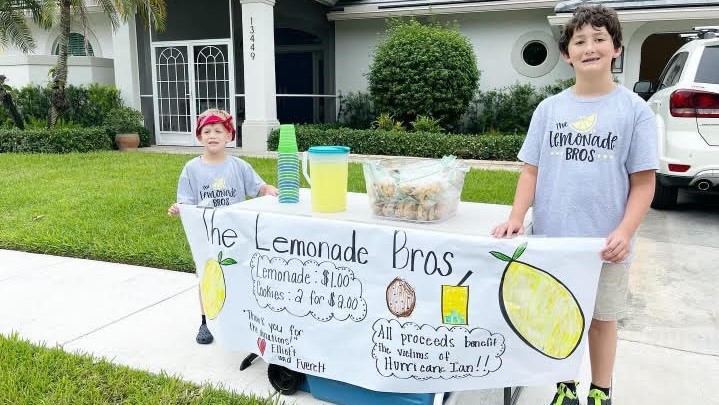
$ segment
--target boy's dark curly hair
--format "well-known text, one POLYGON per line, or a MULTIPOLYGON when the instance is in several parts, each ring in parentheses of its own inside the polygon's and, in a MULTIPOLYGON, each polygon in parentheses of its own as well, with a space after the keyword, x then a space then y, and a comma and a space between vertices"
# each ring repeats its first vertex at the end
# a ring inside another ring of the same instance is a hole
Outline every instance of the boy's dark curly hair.
POLYGON ((568 49, 569 43, 575 31, 582 28, 587 24, 591 24, 595 28, 605 27, 613 41, 614 49, 622 47, 622 32, 618 16, 615 10, 598 3, 594 5, 580 5, 574 11, 572 19, 564 25, 559 41, 559 46, 561 53, 568 56, 568 49))

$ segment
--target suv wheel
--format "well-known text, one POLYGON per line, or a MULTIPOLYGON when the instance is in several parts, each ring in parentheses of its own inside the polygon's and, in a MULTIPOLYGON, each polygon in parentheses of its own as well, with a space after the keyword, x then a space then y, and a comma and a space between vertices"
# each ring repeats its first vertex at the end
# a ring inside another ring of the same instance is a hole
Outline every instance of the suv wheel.
POLYGON ((666 209, 674 207, 677 203, 678 191, 678 187, 667 186, 662 184, 658 177, 656 179, 655 191, 651 207, 657 209, 666 209))

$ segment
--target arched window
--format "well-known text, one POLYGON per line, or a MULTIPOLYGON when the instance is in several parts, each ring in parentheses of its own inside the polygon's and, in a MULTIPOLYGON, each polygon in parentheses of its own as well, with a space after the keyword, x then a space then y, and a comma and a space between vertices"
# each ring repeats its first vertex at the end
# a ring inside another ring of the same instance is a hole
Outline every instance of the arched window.
MULTIPOLYGON (((69 36, 68 47, 68 56, 94 56, 94 52, 91 44, 86 39, 82 34, 75 32, 71 32, 69 36)), ((59 54, 59 37, 53 49, 53 54, 55 55, 59 54)))

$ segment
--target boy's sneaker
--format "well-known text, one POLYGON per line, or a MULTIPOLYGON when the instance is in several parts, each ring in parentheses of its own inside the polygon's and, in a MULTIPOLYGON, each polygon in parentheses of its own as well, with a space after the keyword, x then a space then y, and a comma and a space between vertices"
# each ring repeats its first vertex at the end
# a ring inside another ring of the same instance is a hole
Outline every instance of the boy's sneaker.
POLYGON ((605 393, 598 389, 592 389, 589 393, 587 401, 587 405, 611 405, 611 398, 605 394, 605 393))
POLYGON ((563 383, 559 383, 557 387, 557 391, 550 405, 579 405, 579 401, 576 392, 572 391, 568 386, 563 383))
POLYGON ((214 338, 213 336, 207 327, 208 326, 204 323, 200 325, 198 333, 196 337, 196 342, 199 344, 209 344, 213 342, 214 338))

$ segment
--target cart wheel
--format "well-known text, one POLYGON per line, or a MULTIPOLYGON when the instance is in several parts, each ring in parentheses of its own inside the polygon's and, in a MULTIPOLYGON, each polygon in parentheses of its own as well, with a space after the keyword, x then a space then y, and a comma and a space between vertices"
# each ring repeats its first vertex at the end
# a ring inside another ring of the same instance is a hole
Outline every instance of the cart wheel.
POLYGON ((240 372, 251 366, 253 361, 258 357, 258 355, 253 353, 251 353, 244 358, 239 368, 240 372))
POLYGON ((284 395, 292 395, 297 391, 305 376, 303 374, 275 364, 268 364, 268 378, 271 386, 284 395))

